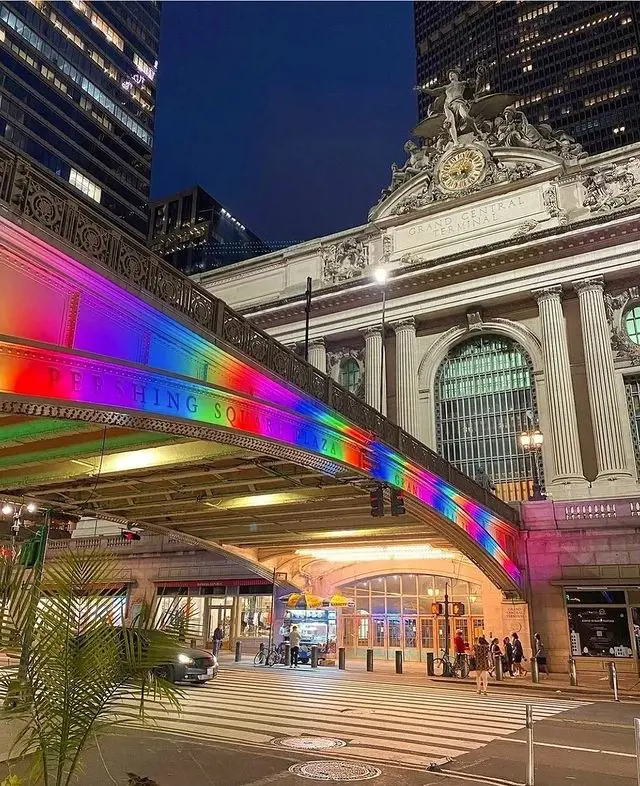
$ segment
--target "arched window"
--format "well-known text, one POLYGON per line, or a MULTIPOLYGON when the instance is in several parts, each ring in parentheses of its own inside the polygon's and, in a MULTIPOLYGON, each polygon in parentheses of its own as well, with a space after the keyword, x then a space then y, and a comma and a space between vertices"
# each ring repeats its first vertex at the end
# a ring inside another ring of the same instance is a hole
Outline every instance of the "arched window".
POLYGON ((339 377, 339 384, 351 392, 355 393, 359 384, 361 372, 358 362, 353 358, 349 357, 342 360, 340 364, 339 377))
POLYGON ((628 337, 634 344, 640 344, 640 306, 635 306, 627 311, 624 317, 624 326, 628 337))
MULTIPOLYGON (((438 452, 467 475, 481 481, 491 480, 499 497, 505 500, 527 499, 531 491, 532 471, 530 461, 539 459, 525 455, 519 444, 518 435, 536 425, 538 420, 531 363, 524 349, 513 340, 495 335, 480 335, 467 340, 452 348, 438 370, 435 389, 437 444, 438 452)), ((537 464, 541 479, 542 466, 537 464)))

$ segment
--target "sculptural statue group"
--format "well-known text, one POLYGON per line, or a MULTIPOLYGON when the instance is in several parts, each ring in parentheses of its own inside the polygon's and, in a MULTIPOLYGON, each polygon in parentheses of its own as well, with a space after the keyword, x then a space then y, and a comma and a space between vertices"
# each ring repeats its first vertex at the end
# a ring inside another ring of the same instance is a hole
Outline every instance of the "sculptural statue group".
MULTIPOLYGON (((523 111, 515 107, 516 95, 505 93, 490 94, 481 92, 486 79, 484 66, 477 66, 475 80, 463 79, 459 68, 450 69, 447 75, 448 83, 439 87, 417 86, 416 90, 434 97, 426 117, 413 132, 421 143, 410 140, 403 146, 408 157, 403 166, 392 163, 390 185, 381 193, 381 202, 402 185, 419 174, 432 173, 440 159, 451 149, 467 143, 475 143, 489 149, 499 147, 524 148, 550 152, 564 159, 577 159, 587 155, 580 144, 565 131, 556 131, 546 124, 532 124, 523 111)), ((526 166, 515 169, 518 177, 523 176, 526 166)), ((516 179, 502 172, 502 179, 516 179)))

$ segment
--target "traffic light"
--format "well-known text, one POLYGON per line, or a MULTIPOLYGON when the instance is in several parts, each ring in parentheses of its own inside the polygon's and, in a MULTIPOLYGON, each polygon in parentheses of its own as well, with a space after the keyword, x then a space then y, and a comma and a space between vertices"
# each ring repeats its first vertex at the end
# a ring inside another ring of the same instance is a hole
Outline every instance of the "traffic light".
POLYGON ((24 542, 20 550, 19 559, 21 566, 29 568, 33 568, 43 563, 46 547, 46 527, 39 527, 38 532, 33 536, 24 542))
POLYGON ((376 517, 380 517, 384 516, 384 493, 382 485, 378 485, 370 493, 371 516, 376 517))
POLYGON ((436 616, 441 616, 444 612, 444 608, 442 603, 437 602, 433 602, 431 605, 431 613, 436 616))
POLYGON ((406 512, 404 501, 404 495, 402 490, 393 488, 391 490, 391 516, 400 516, 405 514, 406 512))
POLYGON ((459 602, 453 602, 452 605, 452 615, 455 617, 460 617, 465 615, 465 607, 463 603, 459 602))
POLYGON ((136 530, 128 529, 122 529, 121 532, 121 536, 124 540, 128 542, 141 540, 141 536, 136 530))

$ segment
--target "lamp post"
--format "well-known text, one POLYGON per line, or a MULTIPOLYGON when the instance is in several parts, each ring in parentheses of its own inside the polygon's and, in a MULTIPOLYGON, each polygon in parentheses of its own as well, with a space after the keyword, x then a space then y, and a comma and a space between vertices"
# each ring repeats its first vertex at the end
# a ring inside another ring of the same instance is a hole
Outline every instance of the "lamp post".
POLYGON ((531 429, 521 433, 519 437, 520 444, 524 451, 529 454, 530 458, 533 484, 533 493, 529 496, 529 500, 538 501, 545 499, 541 488, 538 467, 538 457, 542 447, 544 438, 542 433, 537 429, 531 429))
POLYGON ((380 388, 379 409, 381 416, 383 413, 383 399, 385 368, 385 338, 386 328, 385 323, 386 301, 386 283, 388 276, 387 270, 383 267, 378 267, 374 272, 374 277, 377 283, 381 286, 382 296, 382 327, 380 363, 380 388))

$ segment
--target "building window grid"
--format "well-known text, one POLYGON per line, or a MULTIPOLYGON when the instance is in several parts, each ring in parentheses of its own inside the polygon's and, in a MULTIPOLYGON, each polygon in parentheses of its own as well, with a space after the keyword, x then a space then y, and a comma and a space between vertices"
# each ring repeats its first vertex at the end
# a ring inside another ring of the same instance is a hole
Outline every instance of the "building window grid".
POLYGON ((148 146, 152 146, 152 136, 139 124, 135 121, 95 85, 56 52, 33 31, 13 14, 4 7, 0 7, 0 18, 20 36, 27 41, 48 60, 112 114, 131 131, 145 142, 148 146))
POLYGON ((635 456, 637 470, 640 472, 640 375, 634 375, 625 377, 625 388, 635 456))
POLYGON ((69 183, 100 204, 102 192, 100 186, 81 173, 71 167, 69 178, 69 183))
MULTIPOLYGON (((537 408, 531 361, 522 348, 512 340, 496 336, 480 336, 463 342, 452 349, 439 368, 436 379, 436 395, 437 451, 460 470, 473 478, 481 470, 489 475, 496 486, 496 494, 506 501, 527 499, 532 491, 531 469, 529 459, 539 461, 537 456, 526 457, 518 443, 518 435, 537 421, 537 408)), ((538 461, 538 469, 542 480, 542 467, 538 461)))

